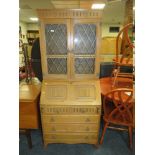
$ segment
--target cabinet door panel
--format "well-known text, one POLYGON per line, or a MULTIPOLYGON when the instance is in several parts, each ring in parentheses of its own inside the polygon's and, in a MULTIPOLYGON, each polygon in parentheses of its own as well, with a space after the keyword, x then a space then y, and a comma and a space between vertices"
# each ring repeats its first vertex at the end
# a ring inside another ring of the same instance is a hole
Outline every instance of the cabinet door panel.
POLYGON ((89 19, 82 19, 78 20, 73 20, 72 23, 72 31, 71 35, 73 36, 72 43, 72 67, 71 69, 72 73, 72 78, 75 79, 79 79, 83 78, 88 79, 92 79, 96 78, 98 71, 98 64, 97 60, 99 44, 99 22, 94 21, 89 19))
POLYGON ((70 44, 69 45, 70 27, 69 23, 70 24, 68 19, 58 19, 52 20, 48 19, 44 19, 41 26, 42 26, 41 33, 43 34, 41 38, 41 42, 42 42, 41 46, 42 54, 42 62, 43 74, 50 78, 57 79, 68 79, 70 75, 70 68, 68 67, 70 62, 69 57, 68 51, 70 44))

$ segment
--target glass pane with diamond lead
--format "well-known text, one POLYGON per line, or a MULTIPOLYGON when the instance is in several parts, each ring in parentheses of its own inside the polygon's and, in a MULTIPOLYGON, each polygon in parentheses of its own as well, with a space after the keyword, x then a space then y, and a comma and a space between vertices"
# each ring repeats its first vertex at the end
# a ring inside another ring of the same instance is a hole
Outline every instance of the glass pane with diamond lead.
POLYGON ((95 66, 95 58, 75 58, 75 67, 74 65, 75 69, 75 73, 78 74, 94 74, 95 66))
POLYGON ((48 73, 51 74, 67 74, 67 58, 47 58, 48 73))
POLYGON ((45 26, 45 30, 46 46, 46 52, 49 56, 51 54, 60 55, 66 55, 67 53, 67 28, 65 24, 46 24, 45 26))
POLYGON ((77 54, 95 54, 96 48, 96 25, 94 24, 75 24, 74 27, 74 53, 77 54))

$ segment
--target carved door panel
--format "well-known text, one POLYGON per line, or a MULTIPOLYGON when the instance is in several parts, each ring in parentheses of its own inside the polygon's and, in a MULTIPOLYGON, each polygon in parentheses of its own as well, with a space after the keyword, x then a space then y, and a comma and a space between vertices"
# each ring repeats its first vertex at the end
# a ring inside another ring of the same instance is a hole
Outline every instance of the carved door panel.
POLYGON ((70 62, 68 52, 70 43, 69 42, 70 32, 69 27, 70 29, 69 20, 65 19, 56 19, 54 20, 44 19, 41 26, 41 33, 43 37, 41 38, 41 42, 43 46, 41 46, 42 48, 42 62, 43 74, 47 76, 45 77, 48 77, 56 79, 68 79, 70 75, 70 68, 68 67, 70 62))

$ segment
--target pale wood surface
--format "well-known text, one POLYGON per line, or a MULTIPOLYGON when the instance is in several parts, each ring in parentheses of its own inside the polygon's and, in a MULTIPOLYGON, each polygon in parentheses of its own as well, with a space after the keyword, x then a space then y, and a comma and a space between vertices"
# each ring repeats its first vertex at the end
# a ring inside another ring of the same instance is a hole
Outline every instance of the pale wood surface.
POLYGON ((64 133, 44 134, 45 143, 65 143, 63 142, 70 144, 81 143, 96 144, 98 141, 98 134, 96 133, 73 133, 69 132, 71 133, 64 133))
POLYGON ((70 132, 96 132, 98 129, 98 125, 96 124, 71 124, 73 125, 69 124, 52 124, 48 123, 50 124, 46 124, 42 125, 44 126, 44 131, 48 133, 61 132, 65 132, 63 133, 70 132))
POLYGON ((59 138, 54 139, 44 138, 44 145, 47 146, 47 144, 52 143, 58 143, 73 144, 82 143, 93 144, 97 144, 98 143, 98 139, 96 138, 94 139, 89 136, 86 135, 84 138, 80 138, 80 134, 78 140, 77 138, 75 139, 71 138, 73 139, 70 138, 66 139, 60 139, 62 138, 57 139, 59 138))
POLYGON ((51 19, 56 18, 77 18, 75 19, 82 18, 86 19, 88 18, 99 19, 97 18, 101 19, 102 18, 102 14, 103 14, 102 10, 86 10, 74 9, 76 10, 70 9, 71 10, 67 9, 69 10, 63 9, 54 10, 44 9, 38 9, 37 12, 40 19, 45 18, 53 18, 51 19))
POLYGON ((97 138, 97 134, 95 133, 90 133, 92 134, 88 133, 58 133, 54 134, 52 133, 50 134, 44 134, 45 139, 48 139, 46 138, 51 139, 86 139, 90 138, 95 139, 97 138))
POLYGON ((70 122, 70 124, 77 123, 77 124, 81 123, 85 124, 86 123, 93 123, 97 124, 101 122, 99 122, 100 118, 100 115, 43 115, 42 118, 43 124, 46 123, 53 123, 51 124, 58 123, 65 123, 69 124, 70 122))
POLYGON ((27 129, 37 129, 39 126, 38 109, 38 104, 41 86, 40 84, 34 85, 35 84, 30 84, 22 83, 20 84, 19 93, 19 128, 22 129, 22 128, 27 129))
POLYGON ((43 81, 42 87, 41 100, 41 105, 81 105, 99 105, 101 104, 100 95, 100 85, 99 80, 95 80, 97 81, 84 81, 66 82, 54 82, 48 83, 50 82, 43 81))
POLYGON ((36 84, 38 85, 31 84, 21 83, 19 87, 19 98, 20 102, 31 102, 35 101, 35 100, 39 94, 41 90, 41 85, 39 84, 40 85, 36 84))

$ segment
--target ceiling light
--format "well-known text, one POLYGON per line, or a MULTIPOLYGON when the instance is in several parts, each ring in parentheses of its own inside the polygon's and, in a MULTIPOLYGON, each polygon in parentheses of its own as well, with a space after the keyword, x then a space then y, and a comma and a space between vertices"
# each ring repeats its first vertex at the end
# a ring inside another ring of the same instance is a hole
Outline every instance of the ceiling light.
POLYGON ((34 21, 38 21, 38 18, 36 17, 31 17, 30 20, 34 21))
POLYGON ((102 4, 92 4, 92 9, 104 9, 105 5, 104 3, 102 4))

